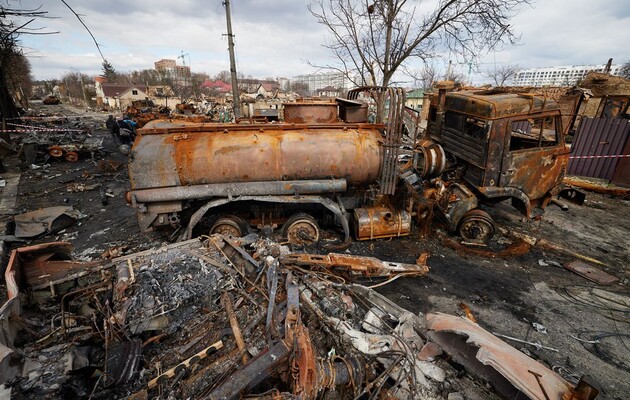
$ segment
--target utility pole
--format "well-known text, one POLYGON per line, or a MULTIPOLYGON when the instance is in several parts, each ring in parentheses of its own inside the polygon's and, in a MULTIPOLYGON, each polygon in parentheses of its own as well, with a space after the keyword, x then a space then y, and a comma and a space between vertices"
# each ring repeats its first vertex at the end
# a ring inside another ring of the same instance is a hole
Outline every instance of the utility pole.
POLYGON ((233 109, 235 120, 241 116, 240 109, 240 98, 239 94, 237 77, 235 57, 234 52, 234 45, 232 28, 231 23, 230 4, 230 0, 225 0, 223 3, 226 9, 227 30, 228 42, 228 46, 230 61, 231 82, 232 86, 233 104, 233 109))

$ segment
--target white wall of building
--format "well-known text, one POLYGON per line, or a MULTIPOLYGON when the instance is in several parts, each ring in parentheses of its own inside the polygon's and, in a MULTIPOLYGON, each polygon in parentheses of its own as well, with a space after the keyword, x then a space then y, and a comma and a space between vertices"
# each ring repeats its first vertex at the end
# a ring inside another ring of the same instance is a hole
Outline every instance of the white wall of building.
MULTIPOLYGON (((549 67, 533 68, 522 70, 515 74, 512 83, 513 86, 529 86, 533 87, 550 86, 570 86, 574 85, 580 80, 589 72, 594 71, 599 72, 603 72, 606 66, 604 65, 583 65, 579 66, 563 66, 549 67)), ((610 73, 613 75, 618 75, 622 65, 612 65, 610 73)))
POLYGON ((313 74, 299 75, 291 78, 291 83, 304 83, 308 85, 308 90, 313 93, 317 90, 330 86, 337 88, 342 88, 346 90, 353 86, 345 74, 339 73, 322 73, 320 74, 313 74))

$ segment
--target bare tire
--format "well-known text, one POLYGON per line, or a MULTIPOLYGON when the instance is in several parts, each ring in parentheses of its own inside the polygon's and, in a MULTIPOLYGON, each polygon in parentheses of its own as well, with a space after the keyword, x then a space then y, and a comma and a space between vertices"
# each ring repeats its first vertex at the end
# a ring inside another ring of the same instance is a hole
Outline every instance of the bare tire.
POLYGON ((471 241, 486 242, 491 239, 495 232, 495 223, 487 212, 479 209, 474 209, 467 212, 462 218, 459 224, 458 230, 458 234, 463 238, 471 241))
POLYGON ((285 223, 283 227, 283 235, 289 243, 296 245, 305 246, 311 245, 318 242, 320 237, 320 232, 319 227, 315 219, 306 213, 298 213, 291 216, 285 223))
POLYGON ((241 237, 246 235, 248 230, 247 223, 241 218, 237 216, 233 215, 225 215, 218 218, 213 224, 210 229, 209 234, 219 234, 236 238, 237 237, 241 237))

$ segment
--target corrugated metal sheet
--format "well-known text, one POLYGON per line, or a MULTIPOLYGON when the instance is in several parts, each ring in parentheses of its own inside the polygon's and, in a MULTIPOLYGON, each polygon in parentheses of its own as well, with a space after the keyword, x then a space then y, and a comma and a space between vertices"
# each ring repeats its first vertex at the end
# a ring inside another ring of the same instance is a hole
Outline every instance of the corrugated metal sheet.
MULTIPOLYGON (((612 179, 612 183, 619 186, 630 187, 630 158, 621 158, 616 168, 616 171, 612 179)), ((624 149, 624 154, 630 154, 630 137, 624 149)))
POLYGON ((596 156, 613 156, 622 155, 630 134, 630 121, 623 119, 583 118, 573 143, 571 157, 568 166, 568 175, 574 175, 592 177, 611 180, 620 161, 620 157, 592 157, 596 156), (586 156, 594 158, 577 158, 586 156))

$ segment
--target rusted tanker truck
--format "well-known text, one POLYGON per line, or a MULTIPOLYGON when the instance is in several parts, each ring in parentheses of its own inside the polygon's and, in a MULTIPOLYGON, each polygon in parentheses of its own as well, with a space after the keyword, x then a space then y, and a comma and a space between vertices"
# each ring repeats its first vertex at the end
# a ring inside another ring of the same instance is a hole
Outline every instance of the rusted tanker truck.
POLYGON ((287 103, 284 108, 284 122, 280 124, 194 124, 154 120, 140 130, 130 156, 129 169, 131 188, 127 200, 136 208, 141 230, 162 227, 181 228, 180 238, 185 239, 199 233, 221 233, 240 236, 254 229, 268 235, 279 230, 289 242, 303 245, 317 242, 321 236, 320 227, 341 227, 345 243, 353 236, 359 240, 409 235, 413 217, 420 221, 435 213, 450 229, 471 240, 487 240, 494 232, 494 223, 488 214, 478 208, 480 202, 513 198, 518 209, 530 216, 532 207, 545 207, 550 200, 562 192, 561 182, 568 159, 560 124, 560 111, 555 103, 531 96, 441 92, 432 105, 428 131, 414 144, 412 160, 405 164, 400 161, 405 109, 402 88, 357 88, 349 92, 348 99, 339 99, 335 102, 307 102, 287 103), (387 111, 386 123, 368 123, 367 105, 359 99, 363 95, 386 97, 387 111))

